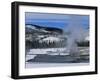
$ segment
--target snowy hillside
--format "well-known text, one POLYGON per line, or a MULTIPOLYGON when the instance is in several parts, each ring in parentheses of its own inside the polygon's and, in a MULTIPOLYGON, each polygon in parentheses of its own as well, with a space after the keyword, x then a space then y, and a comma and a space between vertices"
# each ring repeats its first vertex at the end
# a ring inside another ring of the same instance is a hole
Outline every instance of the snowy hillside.
MULTIPOLYGON (((68 33, 64 33, 64 31, 62 29, 50 27, 46 27, 35 25, 26 24, 26 30, 25 28, 26 35, 24 36, 26 36, 25 40, 26 38, 26 43, 27 47, 32 48, 36 48, 41 47, 39 48, 45 47, 43 48, 51 47, 49 48, 54 47, 63 47, 67 45, 67 40, 69 36, 69 34, 68 33)), ((82 42, 83 44, 78 43, 80 44, 78 45, 84 45, 82 44, 86 45, 90 45, 88 44, 89 38, 88 32, 84 34, 86 34, 86 36, 84 40, 82 40, 82 42), (86 44, 85 42, 86 40, 86 44)))
POLYGON ((39 33, 46 34, 44 33, 49 34, 59 34, 63 33, 63 30, 58 28, 49 27, 45 27, 37 25, 26 24, 25 26, 26 28, 26 32, 35 33, 39 33), (31 30, 31 31, 30 32, 30 30, 31 30))

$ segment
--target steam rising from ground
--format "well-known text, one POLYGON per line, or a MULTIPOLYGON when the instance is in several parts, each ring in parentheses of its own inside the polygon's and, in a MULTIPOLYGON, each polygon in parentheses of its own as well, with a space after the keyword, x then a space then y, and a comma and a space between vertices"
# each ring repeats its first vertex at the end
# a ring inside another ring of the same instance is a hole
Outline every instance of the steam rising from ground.
POLYGON ((81 24, 83 24, 79 21, 81 21, 81 18, 75 15, 72 15, 68 18, 70 18, 70 21, 68 27, 66 27, 65 31, 66 29, 65 34, 67 30, 67 32, 69 32, 68 38, 66 43, 67 45, 66 46, 68 47, 66 47, 70 55, 77 58, 78 56, 79 58, 79 50, 77 44, 77 42, 83 41, 85 39, 86 35, 86 29, 83 27, 82 26, 81 24))

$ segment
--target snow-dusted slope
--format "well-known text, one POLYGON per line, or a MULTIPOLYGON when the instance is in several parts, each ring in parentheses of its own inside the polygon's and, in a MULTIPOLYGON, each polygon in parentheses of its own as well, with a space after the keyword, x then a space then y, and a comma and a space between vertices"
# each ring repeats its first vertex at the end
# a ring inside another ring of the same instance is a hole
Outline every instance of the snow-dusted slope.
POLYGON ((27 24, 26 27, 32 29, 34 29, 35 31, 36 27, 28 24, 27 24))
POLYGON ((36 32, 46 33, 50 33, 55 34, 56 33, 60 34, 64 31, 63 30, 58 28, 52 27, 46 27, 37 25, 27 24, 25 25, 26 29, 26 33, 28 29, 29 30, 30 29, 36 31, 34 32, 38 31, 36 32))
POLYGON ((49 36, 51 37, 44 38, 43 41, 54 42, 54 41, 58 42, 62 40, 61 39, 57 37, 49 36))
POLYGON ((85 41, 89 41, 89 37, 88 35, 85 39, 85 41))

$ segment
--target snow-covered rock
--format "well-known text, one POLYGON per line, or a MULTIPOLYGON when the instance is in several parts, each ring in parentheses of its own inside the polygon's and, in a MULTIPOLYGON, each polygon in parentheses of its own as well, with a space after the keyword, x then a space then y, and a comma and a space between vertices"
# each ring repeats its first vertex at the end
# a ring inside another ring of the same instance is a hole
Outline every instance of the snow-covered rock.
POLYGON ((57 37, 50 36, 50 37, 45 38, 41 40, 41 41, 45 42, 44 41, 48 43, 51 42, 57 42, 62 41, 62 39, 57 37))

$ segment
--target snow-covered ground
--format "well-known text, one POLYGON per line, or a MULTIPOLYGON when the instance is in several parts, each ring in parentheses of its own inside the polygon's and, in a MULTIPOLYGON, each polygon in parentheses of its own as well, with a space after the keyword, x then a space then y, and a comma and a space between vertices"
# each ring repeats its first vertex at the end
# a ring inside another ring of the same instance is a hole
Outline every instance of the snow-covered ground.
MULTIPOLYGON (((53 53, 54 56, 54 54, 60 52, 62 56, 64 54, 69 55, 69 53, 67 53, 67 48, 42 48, 40 49, 30 49, 27 53, 27 55, 34 55, 41 54, 45 54, 53 53)), ((85 53, 83 54, 88 54, 89 52, 89 47, 78 47, 79 51, 83 53, 81 54, 85 53)), ((52 55, 52 54, 51 54, 51 55, 52 55)))
POLYGON ((66 52, 66 53, 63 52, 67 49, 65 48, 42 48, 40 49, 30 49, 27 53, 26 57, 26 61, 35 57, 36 55, 41 54, 45 54, 54 55, 58 55, 58 53, 57 53, 59 50, 61 56, 62 55, 68 55, 70 54, 66 52))
POLYGON ((57 52, 57 51, 61 52, 67 49, 65 48, 43 48, 39 49, 30 49, 29 52, 26 53, 29 55, 36 54, 34 55, 39 54, 47 54, 51 52, 57 52))
MULTIPOLYGON (((70 54, 65 52, 65 53, 63 52, 67 49, 65 48, 45 48, 43 49, 30 49, 27 53, 26 57, 26 61, 30 59, 34 59, 34 57, 38 54, 47 54, 51 53, 50 55, 52 55, 56 54, 54 55, 58 54, 57 51, 61 52, 59 53, 63 55, 65 54, 66 55, 70 54), (54 52, 52 53, 50 52, 54 52)), ((78 64, 74 63, 43 63, 35 62, 37 63, 33 62, 35 63, 30 62, 26 62, 25 66, 26 64, 26 68, 35 68, 39 67, 37 68, 42 67, 50 67, 63 66, 76 66, 79 65, 77 66, 82 65, 87 65, 90 63, 76 63, 78 64)), ((89 47, 79 47, 80 55, 89 55, 89 47)))

